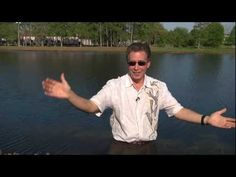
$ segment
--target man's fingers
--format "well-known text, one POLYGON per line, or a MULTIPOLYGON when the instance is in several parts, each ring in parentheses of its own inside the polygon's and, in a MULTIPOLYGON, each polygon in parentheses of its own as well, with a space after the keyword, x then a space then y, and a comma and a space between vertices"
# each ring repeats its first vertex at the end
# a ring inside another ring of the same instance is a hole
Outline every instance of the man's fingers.
POLYGON ((57 82, 53 80, 46 80, 42 82, 43 88, 46 92, 52 92, 53 89, 57 82))
POLYGON ((65 78, 64 73, 61 74, 61 79, 62 83, 68 84, 67 83, 67 82, 65 78))
POLYGON ((52 93, 48 92, 45 91, 44 94, 48 96, 55 97, 52 93))
POLYGON ((227 121, 229 122, 236 123, 236 119, 228 118, 227 121))
POLYGON ((225 113, 227 109, 225 108, 222 109, 218 111, 216 112, 221 115, 221 114, 225 113))

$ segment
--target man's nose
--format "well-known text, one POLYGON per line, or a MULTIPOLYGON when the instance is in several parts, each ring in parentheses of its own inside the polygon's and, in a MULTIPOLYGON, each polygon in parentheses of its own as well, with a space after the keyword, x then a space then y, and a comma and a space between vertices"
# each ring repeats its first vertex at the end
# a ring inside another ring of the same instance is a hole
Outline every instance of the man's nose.
POLYGON ((134 67, 134 69, 138 69, 139 66, 137 61, 134 67))

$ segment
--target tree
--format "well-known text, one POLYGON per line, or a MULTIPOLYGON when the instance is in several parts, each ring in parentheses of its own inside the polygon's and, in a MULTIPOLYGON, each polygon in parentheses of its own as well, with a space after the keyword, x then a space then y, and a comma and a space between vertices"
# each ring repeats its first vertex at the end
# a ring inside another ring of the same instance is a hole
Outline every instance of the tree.
POLYGON ((226 38, 226 44, 229 45, 235 45, 235 26, 234 26, 230 33, 229 37, 226 38))
POLYGON ((186 28, 182 28, 178 27, 176 28, 172 31, 169 32, 168 36, 169 44, 170 44, 175 47, 186 47, 188 44, 189 38, 189 34, 187 29, 186 28))
POLYGON ((215 23, 212 23, 207 26, 205 31, 207 35, 206 41, 205 41, 204 45, 210 47, 218 47, 223 43, 224 35, 224 29, 223 25, 219 24, 221 23, 213 22, 215 23))
POLYGON ((9 45, 9 43, 12 43, 17 41, 17 24, 13 22, 0 22, 0 39, 2 39, 6 40, 6 45, 9 45))
POLYGON ((33 22, 32 24, 31 22, 32 34, 34 37, 35 35, 35 44, 38 45, 44 46, 44 41, 46 37, 48 34, 48 22, 33 22))
POLYGON ((202 47, 200 46, 203 45, 206 39, 206 32, 205 30, 207 26, 211 24, 210 22, 197 22, 193 27, 192 31, 190 33, 191 36, 190 36, 192 44, 198 48, 202 47))

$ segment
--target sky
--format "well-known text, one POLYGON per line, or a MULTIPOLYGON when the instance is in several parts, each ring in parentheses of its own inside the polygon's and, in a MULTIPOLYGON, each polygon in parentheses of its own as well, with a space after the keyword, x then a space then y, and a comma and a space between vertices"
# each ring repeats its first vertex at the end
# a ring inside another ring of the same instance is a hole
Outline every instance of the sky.
MULTIPOLYGON (((177 27, 182 27, 187 28, 190 32, 193 28, 194 24, 194 22, 162 22, 162 23, 165 29, 166 28, 168 30, 173 30, 177 27)), ((221 22, 221 24, 226 28, 224 29, 228 32, 229 31, 231 31, 235 24, 235 22, 221 22)))
POLYGON ((195 22, 164 22, 162 23, 165 29, 166 28, 168 30, 173 30, 177 27, 183 27, 188 29, 189 31, 192 30, 194 23, 195 22))

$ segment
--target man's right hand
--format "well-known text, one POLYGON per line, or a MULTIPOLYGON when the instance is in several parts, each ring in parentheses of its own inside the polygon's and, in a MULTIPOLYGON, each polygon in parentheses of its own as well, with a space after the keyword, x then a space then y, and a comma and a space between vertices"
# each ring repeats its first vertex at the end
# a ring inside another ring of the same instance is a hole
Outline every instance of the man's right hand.
POLYGON ((71 89, 70 85, 69 85, 64 76, 64 73, 62 73, 61 76, 61 81, 57 81, 53 79, 48 78, 43 81, 42 80, 42 84, 44 91, 45 95, 58 98, 64 99, 68 99, 70 95, 71 89))

